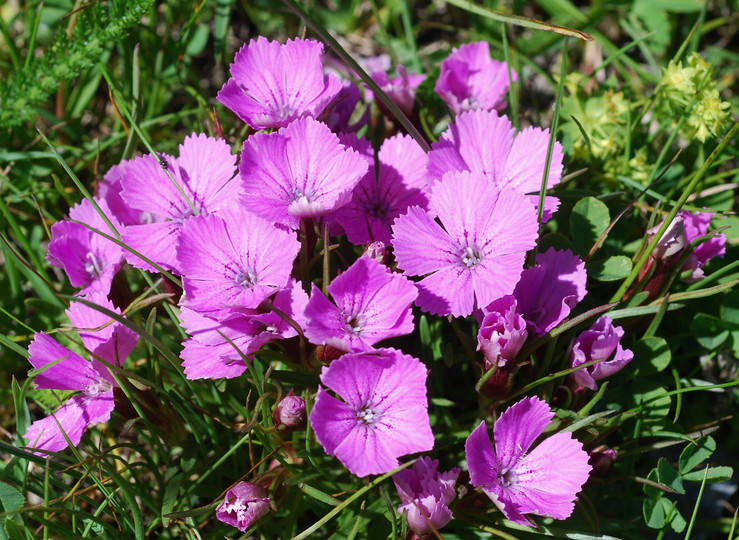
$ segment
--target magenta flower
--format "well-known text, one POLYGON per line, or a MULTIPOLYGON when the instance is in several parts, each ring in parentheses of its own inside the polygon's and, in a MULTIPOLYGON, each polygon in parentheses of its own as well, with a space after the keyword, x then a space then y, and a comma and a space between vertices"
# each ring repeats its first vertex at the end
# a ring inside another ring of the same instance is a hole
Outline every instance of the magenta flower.
POLYGON ((402 275, 394 273, 374 259, 361 256, 354 264, 331 282, 327 289, 335 303, 331 303, 314 284, 312 295, 305 310, 306 323, 305 336, 310 342, 317 345, 327 344, 344 351, 359 351, 368 349, 381 340, 411 333, 414 327, 411 305, 418 295, 415 285, 402 275))
POLYGON ((322 61, 323 44, 313 40, 290 39, 284 45, 261 36, 240 48, 230 68, 231 76, 218 93, 217 100, 230 109, 254 129, 275 128, 285 127, 294 120, 307 116, 317 117, 341 89, 341 82, 334 75, 324 75, 322 61))
MULTIPOLYGON (((231 154, 229 146, 225 141, 209 137, 203 134, 187 136, 181 145, 179 157, 145 155, 132 160, 126 165, 122 181, 123 189, 122 198, 129 207, 143 213, 146 223, 128 226, 123 233, 123 242, 165 269, 181 273, 176 256, 176 245, 184 222, 194 214, 207 215, 215 213, 238 200, 239 183, 232 181, 235 171, 236 156, 231 154), (166 163, 166 170, 161 166, 166 163)), ((129 252, 126 259, 135 267, 154 272, 155 268, 129 252)))
POLYGON ((401 500, 398 510, 401 514, 405 513, 408 525, 417 535, 421 536, 442 528, 452 519, 452 513, 448 506, 456 496, 455 485, 461 469, 454 468, 444 473, 438 473, 438 460, 432 460, 427 457, 421 457, 414 464, 412 468, 400 471, 393 476, 393 480, 401 500))
POLYGON ((379 349, 371 352, 345 354, 322 369, 321 382, 341 399, 336 399, 320 386, 310 417, 310 423, 320 444, 328 454, 337 457, 348 470, 359 477, 385 473, 399 466, 398 456, 431 450, 435 442, 429 422, 426 388, 427 369, 418 359, 394 349, 379 349))
POLYGON ((606 316, 601 316, 592 327, 579 335, 572 343, 570 354, 570 366, 575 367, 587 362, 598 360, 598 363, 572 373, 572 377, 578 386, 594 390, 598 387, 596 381, 612 375, 621 369, 632 360, 633 354, 632 350, 622 348, 620 343, 625 331, 620 327, 614 327, 611 319, 606 316))
MULTIPOLYGON (((274 311, 245 310, 245 312, 233 311, 227 316, 216 319, 183 307, 179 316, 183 327, 191 337, 185 341, 180 355, 185 374, 188 379, 215 378, 233 378, 242 375, 247 367, 242 356, 252 358, 263 346, 272 341, 286 339, 297 336, 297 331, 293 326, 274 311)), ((296 281, 292 281, 290 285, 276 294, 271 304, 302 328, 305 324, 303 313, 308 300, 307 295, 296 281)))
MULTIPOLYGON (((398 65, 396 69, 397 76, 391 79, 384 71, 376 71, 371 74, 372 79, 398 107, 406 116, 410 115, 413 111, 416 90, 421 84, 425 80, 426 76, 421 74, 409 74, 403 65, 398 65)), ((368 89, 365 94, 369 100, 372 94, 368 89)), ((382 103, 378 99, 378 104, 382 103)))
POLYGON ((240 171, 244 189, 243 204, 246 209, 270 221, 295 229, 299 228, 300 219, 322 216, 346 204, 351 198, 351 191, 368 169, 367 161, 356 152, 343 146, 336 135, 325 125, 311 118, 302 118, 276 132, 255 134, 248 138, 244 145, 240 166, 240 171))
POLYGON ((366 123, 369 115, 365 114, 352 125, 348 125, 358 103, 361 101, 361 93, 359 87, 351 81, 344 81, 340 90, 328 105, 319 118, 323 122, 335 133, 354 133, 366 123))
POLYGON ((98 184, 97 191, 97 197, 105 200, 116 219, 125 226, 132 225, 139 225, 154 222, 154 217, 151 213, 145 212, 132 208, 123 200, 122 195, 123 186, 122 181, 128 166, 133 160, 123 160, 118 164, 111 167, 98 184))
MULTIPOLYGON (((52 237, 48 247, 47 258, 52 265, 63 268, 73 286, 82 288, 79 293, 100 292, 107 295, 110 290, 112 281, 123 261, 124 251, 122 247, 87 228, 83 223, 109 236, 114 234, 89 201, 86 199, 70 209, 69 220, 57 221, 51 228, 52 237), (75 223, 70 220, 79 221, 75 223)), ((94 198, 100 209, 107 216, 114 228, 120 232, 122 227, 103 199, 94 198)))
MULTIPOLYGON (((76 301, 66 312, 78 331, 83 344, 93 355, 92 361, 87 360, 63 346, 44 333, 38 332, 29 346, 29 361, 36 371, 49 365, 35 377, 36 388, 75 391, 80 392, 67 400, 58 410, 47 417, 32 423, 23 436, 37 455, 60 451, 68 446, 67 438, 76 447, 79 443, 86 428, 90 425, 108 421, 114 406, 113 388, 117 385, 109 370, 93 357, 97 356, 114 365, 121 365, 137 343, 137 335, 119 323, 113 322, 101 329, 111 319, 100 312, 76 301)), ((109 310, 121 314, 102 294, 93 294, 85 298, 109 310)))
POLYGON ((418 284, 419 292, 417 303, 424 311, 439 315, 467 316, 476 308, 482 308, 495 299, 512 292, 522 271, 526 251, 533 248, 538 234, 538 225, 534 209, 524 196, 511 189, 499 190, 479 173, 451 172, 433 186, 429 213, 418 207, 411 207, 408 213, 396 219, 393 228, 393 244, 398 265, 406 275, 425 276, 418 284), (434 219, 434 214, 439 218, 440 226, 434 219))
POLYGON ((295 233, 283 229, 237 206, 222 210, 218 215, 201 216, 189 219, 183 224, 177 249, 177 259, 183 274, 183 286, 185 293, 181 305, 197 311, 209 313, 213 317, 229 316, 231 309, 256 309, 262 301, 288 285, 294 260, 300 248, 295 233))
POLYGON ((550 247, 546 252, 537 254, 536 265, 524 270, 513 294, 517 301, 519 311, 537 335, 542 335, 548 332, 568 316, 570 312, 587 294, 586 286, 587 276, 583 262, 579 257, 568 250, 558 251, 550 247))
MULTIPOLYGON (((460 114, 465 111, 475 109, 489 110, 494 109, 500 111, 505 108, 509 84, 508 65, 504 62, 491 59, 487 42, 466 43, 453 49, 451 53, 441 64, 440 74, 434 89, 450 107, 455 114, 460 114)), ((511 79, 517 82, 517 73, 511 69, 511 79)))
MULTIPOLYGON (((391 242, 391 227, 394 219, 406 212, 409 206, 428 207, 428 197, 425 189, 427 184, 426 171, 427 155, 419 145, 410 136, 398 135, 384 141, 378 155, 378 166, 376 170, 372 153, 368 155, 370 168, 353 191, 351 201, 329 216, 329 220, 338 222, 343 228, 350 242, 360 245, 378 241, 386 243, 391 242)), ((360 150, 358 142, 354 149, 360 150)))
MULTIPOLYGON (((97 363, 96 357, 101 358, 107 362, 116 365, 121 366, 133 349, 138 341, 138 335, 132 330, 101 312, 80 302, 74 301, 65 312, 70 320, 72 325, 79 335, 86 350, 91 352, 93 365, 97 363)), ((81 297, 82 298, 119 315, 121 311, 102 293, 92 293, 81 297)))
POLYGON ((228 490, 223 500, 216 509, 216 515, 217 519, 238 529, 243 532, 254 522, 271 511, 271 502, 264 487, 248 482, 239 482, 228 490))
MULTIPOLYGON (((475 110, 460 114, 442 135, 439 141, 433 144, 429 157, 428 171, 432 180, 439 180, 447 171, 466 170, 480 173, 500 189, 508 187, 524 194, 531 194, 531 203, 538 206, 538 196, 543 178, 550 135, 548 129, 529 127, 514 135, 514 129, 510 120, 505 116, 499 116, 496 111, 475 110)), ((563 152, 560 144, 555 141, 547 182, 547 190, 559 183, 563 168, 563 152)), ((558 200, 553 197, 546 197, 544 211, 544 222, 549 219, 558 206, 558 200)))
MULTIPOLYGON (((702 267, 709 261, 715 257, 723 257, 725 250, 726 236, 721 233, 697 245, 682 267, 683 271, 690 270, 691 274, 683 280, 691 283, 699 281, 705 277, 702 267)), ((714 214, 709 212, 704 212, 692 213, 687 211, 683 211, 678 215, 683 218, 686 242, 690 243, 699 238, 707 234, 711 219, 714 214)))
POLYGON ((518 310, 516 299, 511 295, 506 295, 489 304, 484 310, 485 314, 478 331, 478 345, 477 350, 482 350, 485 358, 485 369, 488 370, 494 367, 502 367, 513 361, 526 341, 528 334, 525 321, 518 310))
POLYGON ((530 448, 551 422, 554 414, 545 402, 535 397, 525 398, 508 408, 496 421, 493 429, 494 449, 483 421, 466 440, 465 449, 471 484, 484 492, 510 521, 522 525, 534 524, 523 514, 534 514, 564 520, 573 512, 576 496, 587 479, 591 470, 588 454, 583 450, 580 442, 573 438, 571 433, 560 432, 546 438, 534 448, 530 448))

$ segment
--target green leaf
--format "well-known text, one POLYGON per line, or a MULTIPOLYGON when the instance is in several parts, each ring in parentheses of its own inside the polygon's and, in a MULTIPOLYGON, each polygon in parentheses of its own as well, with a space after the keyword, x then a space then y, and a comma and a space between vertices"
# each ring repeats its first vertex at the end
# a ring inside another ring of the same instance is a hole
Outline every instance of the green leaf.
POLYGON ((735 290, 727 293, 724 297, 720 311, 722 321, 725 321, 730 323, 739 324, 739 290, 735 290))
MULTIPOLYGON (((4 525, 5 531, 7 535, 8 540, 27 540, 27 537, 20 525, 19 525, 13 520, 8 518, 4 520, 4 525)), ((0 529, 0 535, 3 533, 2 529, 0 529)))
POLYGON ((698 313, 693 319, 690 324, 690 329, 693 334, 700 345, 709 350, 715 350, 725 342, 729 335, 729 330, 724 328, 721 320, 715 317, 702 313, 698 313))
POLYGON ((10 512, 22 507, 25 503, 24 495, 14 487, 4 482, 0 482, 0 502, 5 512, 10 512))
POLYGON ((660 497, 655 499, 651 498, 645 499, 643 503, 643 514, 646 525, 651 528, 658 529, 662 529, 666 523, 665 519, 666 515, 665 507, 664 503, 667 502, 668 508, 669 510, 669 502, 660 497))
MULTIPOLYGON (((718 483, 726 481, 732 478, 734 468, 727 466, 710 467, 706 475, 706 483, 718 483)), ((703 480, 704 474, 704 470, 697 470, 683 475, 683 479, 687 481, 700 482, 703 480)))
POLYGON ((183 473, 177 473, 167 484, 166 486, 161 509, 162 522, 165 527, 169 524, 169 520, 166 516, 172 512, 176 501, 181 481, 183 477, 183 473))
POLYGON ((610 221, 609 211, 606 205, 599 200, 593 197, 585 197, 577 202, 574 207, 570 219, 570 228, 573 242, 578 253, 582 255, 587 255, 592 247, 609 225, 610 221))
POLYGON ((640 376, 654 374, 662 371, 670 364, 671 358, 671 352, 667 343, 663 338, 657 337, 647 337, 641 339, 631 347, 634 357, 633 364, 636 364, 636 375, 640 376))
POLYGON ((207 44, 209 36, 209 29, 207 25, 201 23, 195 30, 186 47, 185 52, 187 56, 193 56, 197 55, 203 51, 207 44))
POLYGON ((655 8, 674 13, 680 13, 695 12, 699 11, 703 8, 704 0, 650 0, 650 2, 655 8))
POLYGON ((88 519, 83 519, 83 523, 85 524, 85 527, 89 527, 94 533, 100 537, 104 536, 105 530, 103 526, 95 521, 88 519))
POLYGON ((661 483, 667 486, 677 493, 684 494, 685 492, 680 474, 674 467, 672 467, 666 459, 663 457, 659 459, 657 468, 658 480, 661 483))
POLYGON ((592 261, 588 266, 588 276, 600 281, 615 281, 623 279, 628 276, 632 269, 632 263, 630 258, 622 255, 610 257, 604 260, 592 261))
POLYGON ((640 412, 644 422, 654 422, 662 420, 669 412, 671 405, 671 399, 666 390, 650 380, 638 379, 634 381, 633 389, 635 402, 640 408, 640 412))
POLYGON ((690 472, 698 465, 710 457, 716 449, 716 443, 712 437, 707 436, 698 440, 693 444, 687 445, 683 450, 679 458, 679 472, 683 475, 690 472))
POLYGON ((686 528, 687 522, 677 508, 673 506, 672 512, 668 519, 671 527, 676 533, 680 533, 686 528))
POLYGON ((342 501, 322 491, 307 484, 303 483, 299 483, 295 485, 307 495, 312 498, 334 507, 340 505, 342 501))

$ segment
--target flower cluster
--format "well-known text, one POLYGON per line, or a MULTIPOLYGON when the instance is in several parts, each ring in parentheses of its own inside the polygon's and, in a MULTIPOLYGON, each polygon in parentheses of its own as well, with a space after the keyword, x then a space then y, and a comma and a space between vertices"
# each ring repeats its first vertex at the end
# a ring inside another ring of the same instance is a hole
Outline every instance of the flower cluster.
MULTIPOLYGON (((78 391, 51 416, 33 423, 24 436, 34 452, 52 452, 80 442, 85 426, 111 418, 117 369, 134 349, 138 336, 121 323, 121 311, 112 304, 115 275, 128 265, 172 278, 171 305, 186 336, 179 354, 186 379, 240 378, 260 354, 270 351, 281 369, 303 372, 309 382, 264 397, 285 396, 270 406, 265 434, 310 436, 355 477, 385 474, 401 466, 401 458, 435 450, 427 386, 431 367, 403 349, 421 311, 427 328, 430 316, 477 319, 477 359, 469 368, 479 380, 483 417, 493 413, 509 395, 514 376, 530 362, 521 353, 563 326, 587 295, 585 261, 568 249, 541 248, 540 227, 559 210, 559 198, 539 195, 561 183, 564 151, 548 130, 533 126, 517 131, 504 113, 509 85, 519 76, 503 62, 491 59, 487 42, 456 47, 444 62, 434 88, 453 114, 429 152, 410 134, 396 133, 372 142, 361 121, 350 124, 377 95, 328 71, 320 42, 295 38, 283 44, 260 37, 240 48, 217 99, 252 129, 236 156, 227 140, 196 132, 183 139, 176 156, 150 153, 119 164, 108 171, 95 198, 73 207, 68 219, 53 225, 48 261, 64 270, 83 296, 67 311, 89 358, 77 354, 40 332, 28 348, 38 388, 78 391)), ((539 397, 525 397, 499 415, 493 427, 494 447, 483 419, 466 439, 465 452, 470 484, 485 493, 506 518, 520 525, 536 525, 527 515, 566 519, 591 470, 583 445, 569 432, 550 429, 556 413, 539 397)), ((420 537, 435 531, 452 520, 460 468, 439 473, 439 461, 423 456, 393 477, 409 527, 420 537)), ((620 344, 625 332, 604 315, 571 342, 568 367, 581 367, 569 379, 574 391, 597 390, 596 382, 623 367, 634 355, 620 344)), ((257 473, 255 481, 234 483, 216 509, 216 518, 243 531, 276 507, 269 483, 257 473)), ((679 248, 665 247, 672 257, 695 239, 697 245, 683 264, 691 279, 702 279, 702 265, 724 250, 716 237, 703 242, 711 215, 680 215, 679 248)), ((413 115, 415 90, 425 77, 396 66, 396 78, 376 69, 371 76, 404 114, 413 115)))

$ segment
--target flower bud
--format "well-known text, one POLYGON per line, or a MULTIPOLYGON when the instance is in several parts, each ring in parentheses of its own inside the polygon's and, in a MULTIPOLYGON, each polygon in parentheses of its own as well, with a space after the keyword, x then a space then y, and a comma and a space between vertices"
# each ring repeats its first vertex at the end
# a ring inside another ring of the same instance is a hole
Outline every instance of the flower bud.
POLYGON ((517 304, 515 298, 510 294, 495 301, 486 309, 486 313, 480 325, 478 336, 478 350, 482 350, 485 357, 485 371, 492 368, 505 366, 508 362, 513 361, 528 337, 525 321, 517 310, 517 304))
POLYGON ((273 413, 273 417, 275 424, 278 428, 291 431, 303 428, 306 424, 306 408, 305 401, 302 397, 294 395, 292 388, 287 395, 279 402, 273 413))

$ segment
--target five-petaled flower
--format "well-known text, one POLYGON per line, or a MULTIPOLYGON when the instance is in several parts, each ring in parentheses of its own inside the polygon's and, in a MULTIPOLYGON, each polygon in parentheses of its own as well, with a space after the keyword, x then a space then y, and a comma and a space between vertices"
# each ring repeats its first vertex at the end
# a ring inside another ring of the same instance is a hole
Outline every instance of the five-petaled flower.
POLYGON ((434 442, 429 420, 426 390, 427 369, 419 360, 394 349, 379 349, 371 352, 346 354, 322 369, 321 382, 341 399, 334 397, 321 387, 310 415, 310 423, 319 442, 327 453, 337 457, 348 470, 360 477, 385 473, 399 466, 398 456, 431 450, 434 442))
POLYGON ((502 512, 506 518, 517 524, 528 525, 533 524, 524 514, 534 514, 563 520, 572 513, 576 496, 588 478, 591 468, 588 455, 571 433, 560 432, 548 437, 532 449, 533 442, 544 432, 554 415, 547 403, 536 397, 523 399, 510 407, 497 419, 493 428, 494 448, 489 437, 485 423, 481 422, 466 440, 465 448, 471 484, 484 492, 502 512))

